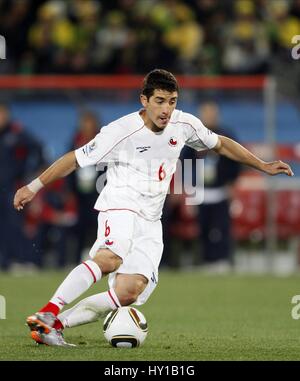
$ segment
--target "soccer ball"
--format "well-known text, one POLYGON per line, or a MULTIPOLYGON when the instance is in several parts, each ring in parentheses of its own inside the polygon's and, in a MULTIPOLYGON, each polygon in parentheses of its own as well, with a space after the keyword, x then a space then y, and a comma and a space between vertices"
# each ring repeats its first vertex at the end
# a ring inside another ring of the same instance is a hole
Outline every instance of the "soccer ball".
POLYGON ((103 328, 104 336, 109 343, 114 347, 123 348, 131 348, 140 346, 144 341, 147 335, 148 330, 147 323, 144 315, 139 311, 135 308, 131 307, 121 307, 117 309, 110 312, 106 317, 103 324, 103 328))

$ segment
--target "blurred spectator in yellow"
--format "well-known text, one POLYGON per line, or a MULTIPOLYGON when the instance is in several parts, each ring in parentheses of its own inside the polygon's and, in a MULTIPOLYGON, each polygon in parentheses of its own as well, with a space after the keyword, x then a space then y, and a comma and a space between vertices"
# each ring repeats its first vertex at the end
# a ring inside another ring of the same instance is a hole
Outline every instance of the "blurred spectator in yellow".
POLYGON ((154 26, 160 30, 162 34, 162 40, 165 47, 175 52, 176 63, 174 63, 176 72, 185 72, 191 70, 193 71, 193 62, 197 56, 201 48, 203 39, 203 30, 200 24, 196 20, 195 12, 190 6, 179 0, 168 0, 164 2, 157 2, 150 11, 150 18, 154 26))
POLYGON ((126 25, 126 15, 116 9, 107 14, 102 25, 99 29, 96 36, 96 43, 97 43, 93 57, 103 70, 108 73, 114 72, 118 73, 131 71, 130 67, 134 62, 134 57, 129 55, 133 50, 135 39, 133 31, 126 25))
POLYGON ((44 41, 49 39, 55 46, 63 48, 70 48, 74 43, 75 37, 74 28, 71 22, 66 17, 66 2, 51 0, 40 6, 38 13, 38 18, 36 23, 31 28, 29 32, 29 37, 32 44, 38 48, 43 47, 44 41))
POLYGON ((195 13, 198 23, 203 27, 203 42, 201 48, 198 52, 195 63, 196 69, 196 73, 206 75, 215 75, 221 73, 221 49, 220 49, 222 37, 222 29, 230 12, 230 8, 228 3, 217 0, 194 0, 195 8, 195 13))
POLYGON ((98 62, 95 60, 95 56, 97 57, 96 41, 97 31, 102 21, 100 18, 101 10, 101 4, 102 3, 90 0, 80 1, 76 0, 69 3, 69 15, 75 27, 75 38, 76 40, 72 49, 70 60, 70 72, 75 74, 78 73, 87 73, 99 70, 98 62))
POLYGON ((196 22, 194 12, 184 4, 177 4, 175 16, 175 25, 165 32, 163 38, 166 45, 175 50, 177 54, 178 66, 182 72, 193 72, 193 64, 202 47, 204 33, 201 25, 196 22))
POLYGON ((226 73, 237 74, 255 74, 267 72, 268 65, 270 58, 270 49, 267 32, 264 24, 256 18, 256 14, 255 3, 251 0, 237 0, 234 4, 234 20, 227 23, 223 29, 222 35, 223 55, 223 68, 226 73))
POLYGON ((176 52, 171 48, 167 46, 163 40, 163 34, 174 22, 169 10, 164 3, 155 3, 148 1, 121 0, 122 10, 127 16, 127 25, 131 28, 133 35, 133 42, 132 51, 126 51, 132 63, 131 67, 133 72, 140 73, 150 70, 157 66, 158 61, 162 67, 174 67, 174 63, 176 58, 176 52), (131 2, 131 8, 129 6, 131 2))
POLYGON ((31 0, 7 1, 0 1, 0 34, 6 37, 9 54, 6 60, 1 61, 0 72, 45 73, 142 73, 153 68, 159 61, 161 66, 166 66, 178 73, 218 74, 223 72, 253 74, 264 72, 273 66, 277 54, 287 53, 291 46, 291 37, 299 34, 300 10, 300 0, 191 0, 187 1, 179 0, 119 0, 112 2, 102 2, 95 0, 47 0, 35 2, 31 0), (270 54, 270 44, 273 48, 270 54))
POLYGON ((148 13, 151 20, 153 24, 158 28, 164 32, 166 32, 176 26, 176 15, 178 12, 178 7, 182 8, 182 3, 178 0, 167 0, 163 2, 158 2, 152 3, 148 9, 148 13))
MULTIPOLYGON (((267 10, 267 14, 269 21, 268 26, 269 28, 270 38, 273 44, 275 51, 282 50, 282 53, 287 52, 288 56, 290 56, 290 49, 294 46, 292 42, 292 37, 295 35, 300 35, 300 20, 297 16, 297 2, 294 3, 293 13, 288 2, 284 0, 277 0, 266 3, 267 10)), ((298 1, 298 11, 300 15, 300 4, 298 1)))
POLYGON ((38 10, 37 20, 30 28, 28 34, 29 44, 33 50, 36 64, 36 72, 52 72, 56 58, 56 54, 59 54, 60 60, 63 54, 66 60, 66 55, 74 46, 76 42, 75 28, 72 22, 70 22, 66 16, 66 10, 67 2, 50 0, 40 6, 38 10))

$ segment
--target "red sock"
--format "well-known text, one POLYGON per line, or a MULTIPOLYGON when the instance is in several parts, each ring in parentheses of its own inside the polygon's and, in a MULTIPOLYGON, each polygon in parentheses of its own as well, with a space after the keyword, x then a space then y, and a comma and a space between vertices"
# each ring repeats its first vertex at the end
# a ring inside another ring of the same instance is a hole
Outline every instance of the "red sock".
POLYGON ((63 324, 61 322, 58 318, 56 318, 53 328, 57 330, 61 330, 59 329, 63 330, 64 328, 63 324))
POLYGON ((56 317, 60 311, 59 307, 53 303, 50 302, 48 303, 40 310, 38 311, 41 312, 52 312, 56 317))

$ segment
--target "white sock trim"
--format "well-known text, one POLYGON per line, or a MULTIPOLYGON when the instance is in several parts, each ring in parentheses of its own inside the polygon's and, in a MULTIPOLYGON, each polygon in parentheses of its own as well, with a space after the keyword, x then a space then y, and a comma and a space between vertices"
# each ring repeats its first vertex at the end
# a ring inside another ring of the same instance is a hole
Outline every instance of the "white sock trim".
POLYGON ((100 280, 102 276, 102 272, 100 268, 95 262, 91 260, 86 260, 88 261, 83 262, 83 264, 90 272, 93 277, 94 283, 95 283, 100 280))

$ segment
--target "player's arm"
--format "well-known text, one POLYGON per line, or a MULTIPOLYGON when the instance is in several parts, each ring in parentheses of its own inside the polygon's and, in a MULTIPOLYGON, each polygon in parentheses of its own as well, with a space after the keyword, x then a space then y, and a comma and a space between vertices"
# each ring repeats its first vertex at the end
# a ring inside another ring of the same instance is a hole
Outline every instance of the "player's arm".
POLYGON ((289 176, 293 176, 294 174, 289 165, 279 160, 279 161, 266 162, 260 159, 244 147, 235 141, 229 138, 219 135, 217 144, 213 149, 214 151, 231 159, 254 168, 270 175, 285 174, 289 176))
POLYGON ((64 177, 68 175, 75 170, 78 166, 74 150, 66 154, 57 160, 38 177, 29 184, 19 189, 16 193, 14 199, 14 208, 18 210, 22 210, 25 204, 31 201, 37 192, 43 187, 59 178, 64 177))

